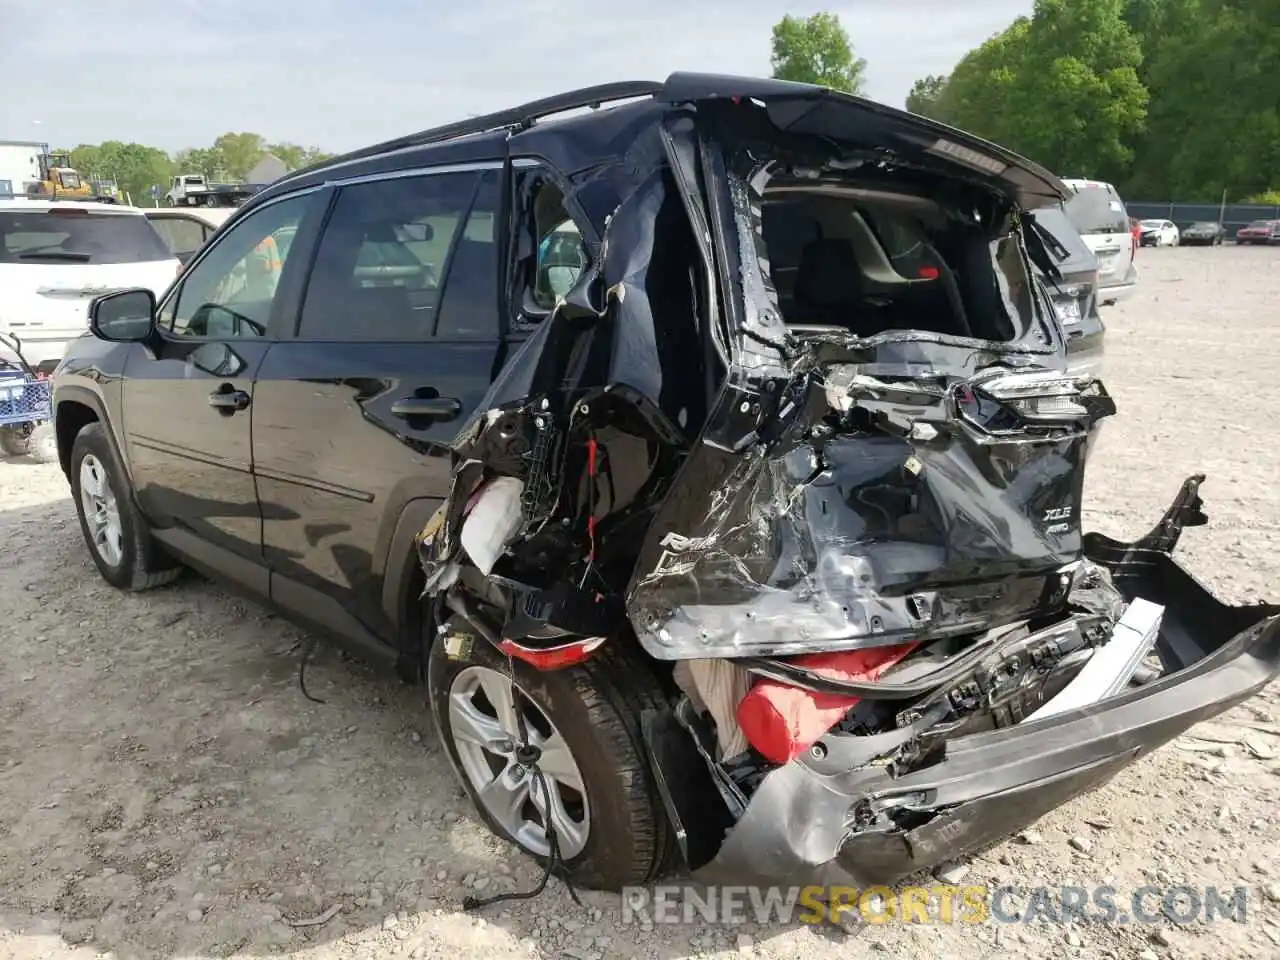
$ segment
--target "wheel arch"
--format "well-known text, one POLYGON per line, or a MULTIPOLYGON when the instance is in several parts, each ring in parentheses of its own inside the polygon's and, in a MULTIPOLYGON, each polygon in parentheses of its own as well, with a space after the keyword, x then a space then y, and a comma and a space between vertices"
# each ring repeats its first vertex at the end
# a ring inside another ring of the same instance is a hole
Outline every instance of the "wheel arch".
MULTIPOLYGON (((59 463, 65 475, 69 476, 72 449, 77 435, 88 425, 95 422, 109 424, 101 399, 87 389, 71 387, 61 390, 56 394, 54 408, 54 423, 57 440, 59 463)), ((115 441, 113 433, 108 426, 106 431, 127 474, 128 467, 115 441)))
POLYGON ((424 632, 430 620, 431 601, 423 596, 425 577, 417 554, 417 538, 443 501, 433 497, 412 499, 403 505, 388 538, 382 580, 382 604, 384 612, 395 628, 397 641, 397 672, 404 681, 416 684, 423 683, 427 646, 424 642, 424 632))

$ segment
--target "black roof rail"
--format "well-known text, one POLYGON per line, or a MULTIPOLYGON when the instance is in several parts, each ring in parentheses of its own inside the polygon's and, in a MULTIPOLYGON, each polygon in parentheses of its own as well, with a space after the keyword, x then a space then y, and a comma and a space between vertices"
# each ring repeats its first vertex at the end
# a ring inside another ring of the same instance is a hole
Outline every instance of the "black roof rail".
POLYGON ((663 83, 655 81, 619 81, 585 88, 555 95, 518 106, 428 129, 346 153, 287 175, 288 179, 335 164, 363 159, 406 148, 431 144, 471 135, 507 128, 528 128, 538 120, 556 114, 586 107, 597 108, 608 102, 652 96, 663 90, 663 83))

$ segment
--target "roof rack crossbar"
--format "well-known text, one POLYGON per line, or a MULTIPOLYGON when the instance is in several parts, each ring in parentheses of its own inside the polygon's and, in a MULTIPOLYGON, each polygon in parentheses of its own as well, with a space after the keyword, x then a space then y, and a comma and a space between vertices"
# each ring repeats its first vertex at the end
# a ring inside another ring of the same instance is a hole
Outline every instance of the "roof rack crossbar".
MULTIPOLYGON (((537 100, 518 106, 425 130, 334 157, 322 165, 358 160, 401 149, 425 145, 506 128, 528 128, 540 119, 560 113, 587 107, 595 108, 609 102, 657 95, 663 88, 663 83, 652 81, 622 81, 588 87, 537 100)), ((300 170, 290 175, 291 179, 306 170, 300 170)))

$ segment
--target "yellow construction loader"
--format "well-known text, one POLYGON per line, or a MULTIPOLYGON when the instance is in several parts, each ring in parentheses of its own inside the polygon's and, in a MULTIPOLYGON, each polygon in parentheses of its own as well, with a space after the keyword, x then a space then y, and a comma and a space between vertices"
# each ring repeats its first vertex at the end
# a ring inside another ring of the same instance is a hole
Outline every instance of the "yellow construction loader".
POLYGON ((71 166, 69 155, 62 153, 47 153, 40 156, 40 181, 28 187, 28 197, 43 199, 66 199, 97 200, 110 203, 116 202, 115 196, 100 193, 94 185, 82 179, 77 171, 71 166))

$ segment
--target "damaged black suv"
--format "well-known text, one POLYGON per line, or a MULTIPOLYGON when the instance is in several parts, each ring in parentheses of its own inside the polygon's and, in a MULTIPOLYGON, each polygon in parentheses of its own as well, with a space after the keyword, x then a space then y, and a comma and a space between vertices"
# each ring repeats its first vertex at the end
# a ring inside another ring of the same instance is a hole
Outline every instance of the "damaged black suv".
POLYGON ((133 590, 171 579, 181 563, 214 575, 422 681, 448 758, 491 828, 578 882, 610 888, 647 881, 681 860, 700 877, 779 882, 886 882, 987 845, 1107 779, 1137 756, 1249 696, 1280 671, 1280 607, 1231 607, 1216 600, 1170 557, 1183 526, 1205 522, 1193 476, 1149 535, 1130 544, 1080 533, 1081 491, 1091 437, 1115 405, 1098 379, 1072 371, 1049 290, 1057 269, 1030 211, 1061 203, 1068 188, 1042 167, 962 132, 852 96, 778 81, 677 74, 665 81, 594 88, 384 143, 283 178, 241 208, 158 302, 143 290, 104 295, 54 378, 58 443, 93 559, 108 582, 133 590))

